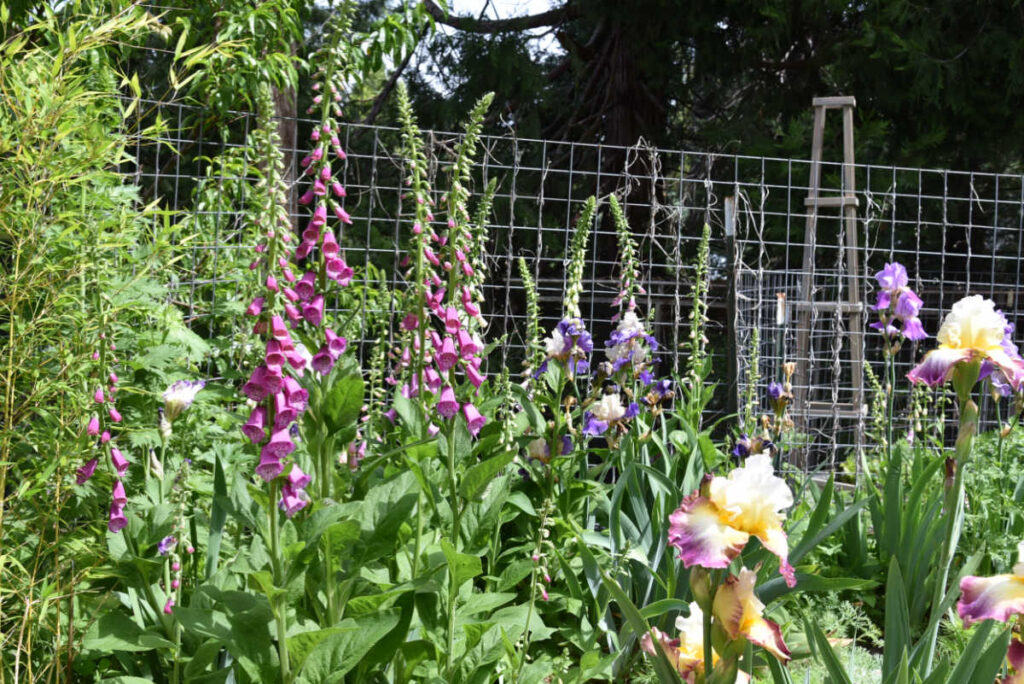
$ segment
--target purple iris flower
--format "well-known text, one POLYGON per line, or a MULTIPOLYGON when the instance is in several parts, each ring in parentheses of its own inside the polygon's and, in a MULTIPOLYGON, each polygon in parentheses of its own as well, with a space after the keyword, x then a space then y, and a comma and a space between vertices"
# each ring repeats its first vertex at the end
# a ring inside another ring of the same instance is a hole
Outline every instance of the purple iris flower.
POLYGON ((159 555, 164 556, 168 554, 173 549, 177 543, 175 536, 167 536, 158 543, 158 551, 159 555))

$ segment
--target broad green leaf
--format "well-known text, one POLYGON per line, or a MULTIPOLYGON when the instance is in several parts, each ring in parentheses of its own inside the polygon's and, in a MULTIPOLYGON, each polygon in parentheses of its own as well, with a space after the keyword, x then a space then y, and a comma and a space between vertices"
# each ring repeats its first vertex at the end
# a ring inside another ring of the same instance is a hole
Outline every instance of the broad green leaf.
POLYGON ((310 684, 337 684, 345 679, 345 675, 354 668, 378 641, 399 623, 399 611, 387 611, 357 619, 346 619, 315 645, 306 657, 300 672, 299 681, 310 684))
POLYGON ((83 641, 83 650, 105 652, 123 651, 128 652, 139 652, 157 649, 173 649, 173 644, 162 636, 143 630, 128 617, 119 612, 113 611, 102 615, 92 624, 83 641))
POLYGON ((516 454, 512 451, 507 451, 474 465, 466 470, 459 484, 459 494, 467 500, 477 500, 498 473, 513 460, 516 454))
POLYGON ((441 546, 447 561, 450 573, 451 581, 450 591, 457 592, 459 587, 465 582, 481 574, 483 570, 481 561, 478 557, 456 551, 452 544, 446 539, 441 540, 441 546))

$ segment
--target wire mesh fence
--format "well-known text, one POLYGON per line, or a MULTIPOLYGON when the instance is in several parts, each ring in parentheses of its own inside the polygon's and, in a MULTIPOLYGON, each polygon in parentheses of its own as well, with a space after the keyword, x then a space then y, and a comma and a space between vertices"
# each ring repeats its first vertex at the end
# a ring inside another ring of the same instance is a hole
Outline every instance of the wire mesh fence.
MULTIPOLYGON (((784 362, 796 362, 794 421, 801 438, 800 465, 805 468, 859 468, 859 452, 871 438, 870 404, 877 397, 871 377, 882 375, 882 339, 866 325, 873 321, 874 273, 893 259, 908 266, 912 286, 926 302, 921 316, 932 343, 943 313, 965 293, 987 295, 1014 321, 1021 274, 1024 182, 1021 176, 869 165, 854 165, 858 202, 855 250, 839 210, 807 203, 811 165, 808 161, 688 151, 525 139, 511 135, 483 137, 473 185, 478 192, 494 177, 499 187, 488 231, 490 279, 486 287, 488 339, 499 340, 487 368, 518 370, 525 350, 525 297, 515 261, 524 257, 537 284, 546 329, 558 322, 565 284, 566 247, 577 213, 588 196, 618 193, 641 249, 645 294, 639 303, 661 345, 661 370, 676 372, 683 367, 693 261, 705 222, 712 227, 708 334, 719 386, 711 410, 718 416, 738 409, 742 396, 753 396, 766 411, 765 385, 781 376, 784 362), (808 213, 814 218, 814 236, 807 235, 808 213)), ((135 155, 122 169, 161 210, 156 219, 181 224, 180 260, 172 274, 174 294, 198 332, 212 334, 232 326, 244 304, 242 294, 255 237, 244 216, 250 174, 243 146, 255 120, 244 114, 211 137, 202 110, 182 104, 143 102, 136 118, 135 155)), ((402 203, 404 170, 397 129, 344 123, 339 134, 348 157, 339 175, 347 189, 346 207, 354 220, 339 237, 349 263, 378 275, 388 287, 403 288, 401 261, 411 234, 411 211, 402 203)), ((607 339, 618 283, 615 230, 609 216, 601 214, 591 240, 581 308, 596 340, 607 339)), ((358 335, 357 353, 364 355, 379 330, 372 322, 393 321, 392 312, 376 310, 366 287, 360 298, 342 297, 333 303, 337 315, 352 316, 358 335)), ((434 187, 442 187, 457 133, 427 132, 434 187)), ((822 195, 839 186, 843 164, 822 163, 822 195)), ((897 377, 901 379, 922 350, 909 343, 896 355, 897 377)), ((313 121, 301 119, 278 122, 293 129, 291 139, 306 140, 313 121)), ((285 150, 291 168, 307 149, 285 150)), ((298 227, 302 211, 293 201, 292 215, 298 227)), ((897 382, 896 390, 905 395, 907 382, 897 382)))

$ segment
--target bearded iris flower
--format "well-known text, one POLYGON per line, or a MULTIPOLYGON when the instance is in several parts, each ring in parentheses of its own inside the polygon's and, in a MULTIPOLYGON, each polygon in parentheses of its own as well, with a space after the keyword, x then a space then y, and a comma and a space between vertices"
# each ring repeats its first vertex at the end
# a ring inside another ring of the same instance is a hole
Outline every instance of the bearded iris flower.
POLYGON ((766 452, 750 456, 742 466, 731 471, 727 477, 707 476, 700 489, 684 499, 679 507, 670 516, 669 545, 677 548, 685 567, 696 565, 706 568, 725 568, 739 555, 751 536, 757 537, 765 548, 779 558, 780 571, 791 588, 796 582, 794 570, 788 561, 788 543, 782 525, 785 515, 781 512, 793 505, 792 493, 784 480, 774 475, 771 458, 766 452))
POLYGON ((957 610, 966 628, 975 622, 990 619, 1006 622, 1014 615, 1024 615, 1024 540, 1018 544, 1018 561, 1013 567, 1011 573, 988 577, 966 576, 961 580, 960 587, 962 594, 957 604, 957 610))
POLYGON ((746 568, 742 568, 738 576, 729 576, 721 587, 716 591, 712 608, 713 615, 731 640, 742 638, 765 649, 782 661, 790 660, 791 655, 782 638, 781 631, 778 624, 763 617, 764 605, 754 594, 757 573, 746 568))
POLYGON ((165 414, 168 420, 172 421, 185 410, 190 407, 199 391, 205 387, 205 380, 194 381, 181 380, 172 384, 163 394, 165 414))
POLYGON ((937 336, 939 347, 928 352, 920 363, 908 373, 908 378, 913 382, 926 384, 933 387, 943 384, 950 379, 957 366, 978 360, 989 362, 993 368, 1000 370, 1010 384, 1016 391, 1024 380, 1024 361, 1017 355, 1009 353, 1003 344, 1008 324, 1005 318, 995 307, 993 302, 978 295, 966 297, 955 303, 943 322, 937 336))
MULTIPOLYGON (((691 684, 704 677, 703 613, 697 602, 690 602, 688 617, 678 616, 675 625, 679 636, 671 640, 668 635, 655 628, 641 637, 641 649, 653 657, 658 656, 654 642, 657 641, 661 649, 684 682, 691 684)), ((712 652, 713 668, 720 660, 717 653, 712 652)))

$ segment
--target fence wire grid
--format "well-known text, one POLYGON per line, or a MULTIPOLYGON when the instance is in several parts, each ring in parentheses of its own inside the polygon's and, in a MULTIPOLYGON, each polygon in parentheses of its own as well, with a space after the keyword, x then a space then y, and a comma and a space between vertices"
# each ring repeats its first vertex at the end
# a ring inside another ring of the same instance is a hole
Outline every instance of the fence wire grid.
MULTIPOLYGON (((578 212, 588 196, 618 194, 640 247, 644 294, 639 303, 661 345, 661 372, 678 372, 684 367, 694 261, 704 223, 712 226, 708 334, 718 388, 709 419, 742 409, 745 396, 755 398, 758 414, 767 412, 766 383, 781 377, 784 362, 797 363, 792 416, 800 437, 799 468, 861 471, 860 451, 878 436, 872 432, 871 403, 878 399, 870 376, 882 377, 882 338, 867 325, 874 320, 875 274, 889 260, 906 264, 913 288, 925 302, 921 316, 930 339, 903 346, 896 358, 898 380, 934 341, 943 313, 965 293, 991 297, 1015 323, 1022 262, 1021 234, 1024 229, 1024 176, 862 164, 848 167, 857 187, 856 250, 838 209, 804 203, 810 190, 811 161, 655 148, 643 143, 630 147, 483 135, 475 171, 474 199, 492 177, 498 180, 487 258, 491 274, 486 288, 488 339, 502 341, 488 360, 488 370, 519 369, 525 350, 525 294, 515 261, 525 257, 538 288, 545 330, 557 324, 566 283, 566 249, 578 212), (808 213, 814 215, 814 236, 806 229, 808 213)), ((243 150, 255 117, 239 113, 229 135, 206 136, 204 111, 189 105, 146 101, 136 111, 132 137, 134 155, 121 169, 141 191, 184 228, 173 292, 195 330, 210 335, 232 326, 244 305, 249 260, 257 237, 246 221, 246 193, 251 179, 243 150)), ((346 207, 354 220, 339 237, 349 264, 373 269, 391 289, 404 287, 400 264, 411 234, 411 210, 402 202, 404 165, 397 128, 342 123, 339 133, 348 158, 338 173, 347 190, 346 207)), ((616 233, 604 210, 591 237, 581 308, 596 341, 608 338, 618 285, 616 233)), ((341 295, 333 304, 338 316, 354 318, 356 351, 363 359, 378 336, 394 334, 393 312, 376 308, 365 287, 361 300, 341 295)), ((459 133, 425 131, 435 189, 447 187, 446 173, 459 133)), ((821 196, 839 194, 844 164, 821 162, 821 196)), ((278 122, 292 140, 306 141, 314 121, 301 118, 278 122)), ((285 149, 292 171, 308 148, 285 149)), ((982 416, 992 426, 992 400, 986 397, 982 416)), ((293 200, 292 213, 296 227, 305 216, 293 200)), ((909 383, 899 381, 895 391, 906 396, 909 383)), ((897 430, 911 430, 912 422, 903 418, 897 430)))

